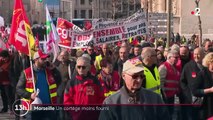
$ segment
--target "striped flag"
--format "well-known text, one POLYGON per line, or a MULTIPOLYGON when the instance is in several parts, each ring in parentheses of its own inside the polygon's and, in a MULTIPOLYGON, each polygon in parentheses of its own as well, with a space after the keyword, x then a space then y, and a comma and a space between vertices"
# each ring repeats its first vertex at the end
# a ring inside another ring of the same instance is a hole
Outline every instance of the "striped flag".
POLYGON ((58 48, 59 39, 60 39, 57 33, 55 25, 54 25, 51 17, 49 13, 49 11, 47 7, 47 5, 45 6, 46 8, 46 35, 47 37, 46 48, 45 52, 48 54, 53 53, 53 55, 54 57, 52 62, 54 62, 56 59, 59 52, 59 46, 58 48))

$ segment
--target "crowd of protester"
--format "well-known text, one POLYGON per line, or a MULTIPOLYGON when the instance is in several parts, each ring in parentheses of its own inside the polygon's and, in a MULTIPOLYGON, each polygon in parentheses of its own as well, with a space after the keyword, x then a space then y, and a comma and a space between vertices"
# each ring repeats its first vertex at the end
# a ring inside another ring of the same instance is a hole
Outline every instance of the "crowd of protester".
MULTIPOLYGON (((100 46, 91 45, 84 49, 62 49, 55 62, 52 62, 52 57, 39 50, 35 53, 32 59, 33 63, 33 73, 32 73, 28 56, 14 49, 10 50, 0 50, 0 88, 3 105, 0 113, 4 113, 12 110, 12 105, 15 100, 22 99, 31 104, 37 97, 41 100, 42 104, 55 105, 90 105, 109 106, 109 110, 95 111, 41 111, 31 111, 24 117, 28 120, 35 119, 63 120, 66 119, 81 120, 85 119, 116 120, 130 119, 151 120, 167 120, 171 119, 186 120, 203 120, 213 116, 213 60, 212 41, 208 39, 205 40, 202 47, 197 47, 194 42, 195 36, 187 41, 183 36, 183 40, 178 33, 172 40, 171 48, 165 48, 165 41, 161 39, 156 42, 146 40, 142 37, 138 39, 131 41, 126 40, 121 42, 110 44, 104 44, 100 46), (173 104, 184 104, 187 106, 181 106, 178 114, 173 104), (34 77, 35 85, 32 83, 34 77), (40 90, 38 95, 36 89, 40 90), (142 105, 151 105, 149 106, 140 106, 142 105)), ((16 120, 21 118, 16 114, 16 120)))

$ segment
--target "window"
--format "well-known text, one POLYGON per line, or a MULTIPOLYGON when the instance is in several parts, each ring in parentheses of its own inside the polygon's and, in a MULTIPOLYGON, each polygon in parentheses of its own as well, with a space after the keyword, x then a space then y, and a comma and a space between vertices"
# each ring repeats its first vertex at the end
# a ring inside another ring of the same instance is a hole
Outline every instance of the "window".
POLYGON ((89 0, 89 5, 92 5, 92 0, 89 0))
POLYGON ((85 0, 80 0, 80 4, 83 5, 85 4, 85 0))
POLYGON ((103 9, 107 8, 106 7, 106 1, 103 1, 103 9))
POLYGON ((111 9, 112 7, 112 3, 109 1, 107 1, 106 4, 107 4, 107 8, 111 9))
POLYGON ((77 11, 76 9, 74 12, 74 18, 78 18, 77 11))
POLYGON ((123 6, 119 5, 117 7, 118 12, 121 12, 122 11, 122 7, 123 6))
POLYGON ((130 3, 129 8, 130 11, 134 10, 134 5, 131 5, 130 3))
POLYGON ((107 18, 112 18, 112 17, 111 13, 107 13, 107 18))
POLYGON ((81 10, 81 18, 86 18, 86 10, 81 10))
POLYGON ((89 18, 92 18, 92 10, 89 10, 89 18))
POLYGON ((141 8, 141 4, 136 4, 136 10, 142 9, 141 8))

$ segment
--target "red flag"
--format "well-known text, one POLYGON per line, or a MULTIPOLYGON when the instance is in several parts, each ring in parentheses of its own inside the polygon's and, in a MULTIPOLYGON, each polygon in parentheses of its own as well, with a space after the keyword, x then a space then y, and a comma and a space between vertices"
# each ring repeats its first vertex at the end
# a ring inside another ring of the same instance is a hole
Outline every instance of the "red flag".
POLYGON ((25 13, 24 7, 22 1, 23 0, 15 0, 14 8, 13 12, 13 16, 11 28, 11 33, 9 39, 9 43, 15 46, 15 48, 21 52, 26 54, 29 55, 29 51, 27 37, 25 26, 25 24, 29 24, 29 22, 26 16, 26 11, 25 13))
POLYGON ((138 40, 135 38, 132 42, 133 45, 135 46, 139 44, 138 40))
POLYGON ((87 20, 84 21, 84 26, 85 30, 90 30, 92 28, 92 24, 91 21, 87 20))
POLYGON ((10 45, 7 41, 6 46, 6 48, 9 49, 10 47, 10 45))
POLYGON ((62 18, 58 18, 57 23, 57 31, 61 41, 59 42, 59 46, 67 48, 70 48, 72 42, 71 37, 73 31, 77 32, 82 31, 83 31, 83 30, 72 23, 62 18))

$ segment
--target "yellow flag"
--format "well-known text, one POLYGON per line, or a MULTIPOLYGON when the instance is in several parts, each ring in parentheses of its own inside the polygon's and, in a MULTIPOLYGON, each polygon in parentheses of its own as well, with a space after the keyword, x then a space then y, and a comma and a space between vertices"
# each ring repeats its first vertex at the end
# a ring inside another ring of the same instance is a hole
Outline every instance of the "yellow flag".
POLYGON ((28 42, 29 48, 29 52, 30 50, 29 56, 32 58, 33 57, 35 52, 38 51, 38 50, 35 45, 35 40, 31 29, 30 25, 25 22, 25 29, 28 42))

